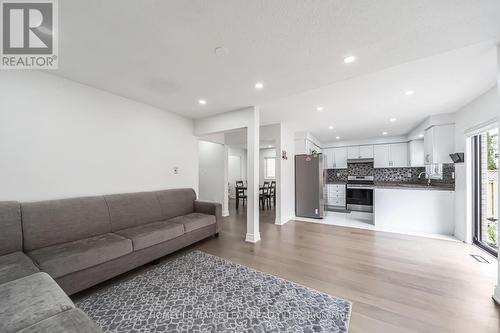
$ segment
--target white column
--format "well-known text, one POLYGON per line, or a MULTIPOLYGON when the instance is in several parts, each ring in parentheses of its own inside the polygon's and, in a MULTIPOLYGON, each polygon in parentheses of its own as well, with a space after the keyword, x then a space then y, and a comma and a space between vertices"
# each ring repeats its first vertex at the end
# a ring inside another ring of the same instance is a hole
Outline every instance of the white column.
POLYGON ((224 145, 224 188, 224 195, 222 205, 222 216, 226 217, 229 216, 229 200, 228 173, 228 159, 229 149, 227 145, 224 145))
POLYGON ((282 122, 279 125, 279 134, 276 141, 276 217, 275 224, 282 225, 286 223, 290 219, 290 215, 288 202, 290 194, 290 190, 289 186, 290 180, 289 163, 294 163, 290 158, 290 153, 287 146, 287 129, 286 124, 282 122), (285 152, 288 159, 283 159, 283 152, 285 152))
MULTIPOLYGON (((497 284, 494 291, 493 299, 499 304, 500 304, 500 260, 498 260, 498 269, 497 280, 497 284)), ((498 60, 497 64, 497 89, 499 97, 500 99, 500 44, 497 48, 497 56, 498 60)), ((497 235, 500 235, 500 223, 498 223, 499 229, 498 227, 497 235)), ((500 203, 500 190, 499 192, 499 205, 500 203)), ((499 113, 499 117, 500 119, 500 115, 499 113)))
POLYGON ((249 119, 247 129, 247 179, 248 183, 247 194, 247 231, 245 239, 248 242, 255 243, 260 240, 259 223, 259 145, 259 132, 260 128, 259 109, 255 106, 253 112, 249 115, 249 119))
POLYGON ((281 122, 279 125, 279 132, 276 139, 275 143, 276 155, 275 165, 276 187, 275 191, 276 199, 276 208, 275 206, 276 211, 275 224, 281 225, 283 223, 283 208, 281 200, 283 192, 282 183, 284 161, 282 159, 282 152, 284 143, 282 137, 283 129, 283 125, 281 122))

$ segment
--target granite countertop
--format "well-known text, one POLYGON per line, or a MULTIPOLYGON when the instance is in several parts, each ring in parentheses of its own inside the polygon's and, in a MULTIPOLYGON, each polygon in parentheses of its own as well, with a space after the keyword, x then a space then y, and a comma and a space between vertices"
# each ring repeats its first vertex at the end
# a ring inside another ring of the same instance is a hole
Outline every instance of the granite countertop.
POLYGON ((431 187, 424 183, 395 182, 375 182, 375 189, 401 189, 424 190, 431 190, 450 191, 454 191, 455 189, 454 185, 442 184, 432 184, 431 182, 431 187))
POLYGON ((327 181, 326 184, 344 185, 346 185, 347 182, 345 181, 327 181))

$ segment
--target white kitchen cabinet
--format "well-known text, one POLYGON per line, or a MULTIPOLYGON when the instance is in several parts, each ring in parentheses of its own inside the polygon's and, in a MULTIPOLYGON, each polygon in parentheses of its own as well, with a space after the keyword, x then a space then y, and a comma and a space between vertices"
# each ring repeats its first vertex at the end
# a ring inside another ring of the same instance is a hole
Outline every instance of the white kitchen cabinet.
POLYGON ((374 148, 374 168, 384 168, 389 167, 390 152, 390 148, 388 144, 384 144, 386 145, 375 145, 374 148))
POLYGON ((334 168, 339 169, 347 169, 347 148, 345 147, 340 147, 338 148, 334 148, 334 168))
POLYGON ((413 140, 408 143, 408 152, 409 166, 414 167, 422 167, 425 165, 424 158, 424 140, 413 140))
POLYGON ((360 146, 359 150, 360 158, 363 159, 369 158, 373 158, 374 150, 373 152, 374 146, 372 145, 362 145, 364 146, 360 146))
POLYGON ((348 159, 366 159, 373 158, 373 156, 374 150, 373 152, 374 146, 372 145, 364 145, 360 146, 353 146, 347 147, 347 155, 348 159))
POLYGON ((359 153, 359 146, 351 146, 347 147, 347 155, 348 159, 358 159, 360 154, 359 153))
POLYGON ((425 189, 418 190, 412 189, 380 189, 376 188, 374 192, 374 224, 376 230, 409 233, 424 233, 448 235, 453 235, 455 226, 454 208, 455 200, 455 195, 454 191, 429 190, 425 189))
POLYGON ((375 145, 374 148, 374 168, 383 168, 408 167, 408 152, 406 143, 391 143, 393 144, 375 145))
POLYGON ((322 150, 322 152, 326 159, 326 163, 325 165, 326 169, 333 169, 334 167, 334 148, 326 148, 322 150))
POLYGON ((455 134, 455 127, 452 123, 451 125, 440 125, 431 127, 425 131, 424 140, 424 161, 426 165, 434 164, 453 163, 449 155, 455 151, 455 142, 454 138, 455 134))
POLYGON ((347 167, 347 149, 344 147, 341 147, 337 148, 326 148, 322 150, 323 154, 326 156, 327 162, 325 166, 328 169, 346 169, 347 167))
POLYGON ((407 167, 408 165, 408 148, 407 143, 395 143, 389 145, 390 147, 390 159, 389 163, 390 167, 407 167))
POLYGON ((345 208, 346 206, 346 185, 344 184, 327 184, 326 187, 326 205, 335 208, 345 208))

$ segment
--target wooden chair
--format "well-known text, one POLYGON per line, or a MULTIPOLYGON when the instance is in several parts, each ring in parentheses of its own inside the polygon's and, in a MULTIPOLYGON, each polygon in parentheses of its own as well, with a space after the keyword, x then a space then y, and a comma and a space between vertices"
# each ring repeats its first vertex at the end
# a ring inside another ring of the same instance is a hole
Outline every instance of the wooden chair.
POLYGON ((243 181, 236 181, 236 185, 235 189, 236 195, 236 207, 238 210, 239 206, 239 201, 242 200, 243 200, 243 207, 245 207, 246 202, 247 198, 246 191, 243 187, 244 187, 244 185, 243 181))
POLYGON ((269 189, 269 193, 267 199, 269 208, 271 208, 271 201, 273 206, 276 207, 276 187, 271 186, 269 189))
POLYGON ((268 189, 269 188, 262 187, 260 188, 259 189, 259 205, 262 206, 263 211, 265 209, 265 205, 267 201, 268 189))

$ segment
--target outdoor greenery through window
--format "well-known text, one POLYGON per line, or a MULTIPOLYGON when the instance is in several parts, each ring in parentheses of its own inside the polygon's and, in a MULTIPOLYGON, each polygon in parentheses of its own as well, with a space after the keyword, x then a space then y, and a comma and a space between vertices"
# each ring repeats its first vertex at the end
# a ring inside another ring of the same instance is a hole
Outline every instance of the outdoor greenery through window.
POLYGON ((487 162, 486 179, 482 182, 484 187, 486 185, 486 202, 482 202, 485 207, 483 207, 484 212, 483 221, 486 233, 483 233, 482 241, 486 242, 488 246, 492 247, 493 249, 498 250, 498 199, 497 195, 498 191, 498 129, 494 129, 486 133, 486 142, 487 150, 486 154, 487 162))

